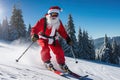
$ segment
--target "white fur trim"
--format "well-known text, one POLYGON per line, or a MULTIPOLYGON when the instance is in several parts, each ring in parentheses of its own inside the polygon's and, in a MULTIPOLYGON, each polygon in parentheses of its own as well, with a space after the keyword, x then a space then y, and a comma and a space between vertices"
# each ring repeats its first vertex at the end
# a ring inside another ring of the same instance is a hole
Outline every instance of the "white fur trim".
POLYGON ((58 29, 60 25, 60 21, 58 17, 56 17, 57 21, 52 20, 50 15, 48 15, 46 16, 47 20, 47 25, 55 28, 56 29, 58 29))
POLYGON ((54 12, 60 13, 59 12, 61 11, 57 9, 50 9, 49 11, 48 9, 48 14, 54 12))
MULTIPOLYGON (((56 29, 53 27, 52 28, 50 36, 54 36, 55 32, 56 29)), ((50 38, 49 39, 48 44, 52 44, 54 40, 50 38)))
MULTIPOLYGON (((54 36, 56 31, 59 27, 60 26, 60 22, 58 18, 58 21, 54 22, 56 23, 51 23, 50 20, 50 16, 48 15, 46 16, 47 20, 47 27, 53 28, 51 30, 51 32, 49 36, 54 36)), ((52 44, 54 40, 50 38, 47 38, 41 35, 39 35, 39 38, 46 39, 48 39, 48 44, 52 44)), ((55 39, 58 39, 58 36, 55 36, 55 39)))
MULTIPOLYGON (((54 36, 56 31, 58 28, 60 24, 59 21, 57 23, 53 25, 50 35, 50 36, 54 36)), ((54 40, 50 38, 49 39, 48 44, 52 44, 54 40)))
POLYGON ((39 35, 39 38, 46 39, 47 39, 47 38, 41 35, 39 35))

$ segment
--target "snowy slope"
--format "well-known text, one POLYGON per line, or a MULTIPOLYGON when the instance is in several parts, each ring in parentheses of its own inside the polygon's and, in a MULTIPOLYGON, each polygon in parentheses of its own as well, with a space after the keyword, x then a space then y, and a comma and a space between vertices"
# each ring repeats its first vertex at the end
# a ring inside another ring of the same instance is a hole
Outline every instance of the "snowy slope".
MULTIPOLYGON (((32 46, 25 54, 18 63, 14 61, 24 52, 24 50, 30 45, 28 44, 20 44, 18 45, 15 43, 10 44, 2 41, 0 41, 0 80, 68 80, 68 79, 61 77, 45 69, 45 68, 40 58, 39 51, 40 53, 40 48, 39 48, 32 46)), ((90 76, 86 79, 89 80, 120 80, 120 67, 104 64, 99 64, 96 62, 91 62, 83 60, 78 60, 78 64, 75 63, 74 59, 66 57, 66 62, 70 69, 75 72, 81 75, 85 75, 87 74, 90 76)), ((59 70, 61 69, 58 66, 54 57, 56 56, 52 55, 52 61, 55 67, 59 70)), ((77 80, 73 78, 72 78, 69 80, 77 80)))

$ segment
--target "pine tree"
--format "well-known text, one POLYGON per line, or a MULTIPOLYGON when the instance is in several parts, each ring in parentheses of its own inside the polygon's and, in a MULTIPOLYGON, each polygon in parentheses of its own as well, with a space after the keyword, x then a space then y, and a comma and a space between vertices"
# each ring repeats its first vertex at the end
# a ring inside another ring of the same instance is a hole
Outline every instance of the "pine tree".
POLYGON ((77 40, 75 35, 76 31, 75 33, 75 27, 73 23, 73 20, 71 14, 70 14, 68 18, 67 29, 67 31, 69 35, 73 42, 74 44, 77 40))
POLYGON ((26 35, 26 28, 24 23, 21 9, 17 9, 15 5, 14 4, 12 15, 10 21, 10 38, 11 40, 15 40, 23 37, 23 39, 26 35))
POLYGON ((26 37, 27 41, 31 41, 31 34, 30 36, 31 30, 31 24, 29 24, 28 30, 26 34, 26 37))
POLYGON ((92 52, 90 50, 90 44, 88 35, 87 31, 84 30, 83 33, 83 53, 81 54, 83 54, 82 58, 87 59, 91 60, 89 59, 91 59, 91 54, 92 54, 94 53, 90 53, 92 52))
POLYGON ((101 61, 105 62, 110 63, 110 56, 112 52, 112 48, 110 43, 106 34, 105 33, 104 43, 99 52, 99 56, 101 61))
POLYGON ((2 32, 1 30, 2 39, 7 40, 9 39, 9 27, 7 17, 4 19, 3 18, 2 27, 2 32))
POLYGON ((90 60, 95 60, 96 55, 95 54, 94 42, 92 38, 91 37, 88 41, 88 45, 89 51, 88 53, 90 57, 90 60))
MULTIPOLYGON (((73 42, 73 44, 72 49, 76 57, 78 58, 78 50, 79 52, 78 48, 77 41, 75 34, 76 32, 75 31, 75 27, 73 23, 73 19, 70 13, 68 17, 67 29, 67 33, 68 33, 70 37, 73 42)), ((69 47, 69 53, 71 57, 72 55, 70 48, 69 47)))
POLYGON ((117 54, 119 54, 118 50, 119 50, 118 46, 115 40, 113 38, 112 47, 112 54, 110 56, 110 62, 114 64, 119 64, 119 55, 117 54))
POLYGON ((81 28, 79 26, 78 37, 78 41, 79 53, 78 57, 81 58, 82 58, 83 54, 83 49, 84 51, 83 46, 83 38, 82 34, 83 36, 81 28))

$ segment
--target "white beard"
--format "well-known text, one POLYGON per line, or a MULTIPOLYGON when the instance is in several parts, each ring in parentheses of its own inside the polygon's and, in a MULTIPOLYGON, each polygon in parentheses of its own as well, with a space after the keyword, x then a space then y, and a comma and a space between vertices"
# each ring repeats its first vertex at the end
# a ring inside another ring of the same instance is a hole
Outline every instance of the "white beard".
POLYGON ((47 20, 47 24, 48 26, 46 27, 51 28, 51 27, 57 29, 58 29, 60 24, 59 18, 57 17, 54 19, 51 18, 50 15, 48 15, 46 16, 47 20))

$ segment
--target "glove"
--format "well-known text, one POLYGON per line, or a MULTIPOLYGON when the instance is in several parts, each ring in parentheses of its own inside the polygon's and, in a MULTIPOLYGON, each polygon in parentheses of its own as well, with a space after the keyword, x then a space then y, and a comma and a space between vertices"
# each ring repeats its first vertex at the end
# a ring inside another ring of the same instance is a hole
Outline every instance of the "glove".
POLYGON ((35 42, 39 39, 39 36, 36 34, 35 34, 33 35, 32 35, 31 39, 34 43, 35 42))
POLYGON ((67 44, 71 46, 73 45, 73 42, 71 41, 70 40, 67 44))
POLYGON ((66 40, 68 45, 72 46, 73 44, 73 43, 70 37, 66 37, 68 38, 66 40))

